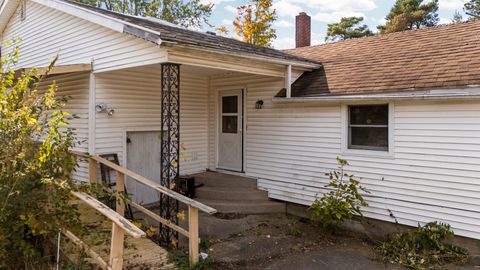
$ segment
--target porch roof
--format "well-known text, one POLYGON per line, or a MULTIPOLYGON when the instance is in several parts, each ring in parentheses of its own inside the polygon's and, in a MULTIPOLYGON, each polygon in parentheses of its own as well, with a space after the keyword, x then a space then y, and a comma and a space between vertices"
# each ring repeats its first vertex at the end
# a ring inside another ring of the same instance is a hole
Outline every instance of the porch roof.
POLYGON ((276 49, 249 44, 235 39, 183 28, 159 19, 147 17, 133 16, 107 10, 67 0, 58 0, 79 7, 127 23, 122 32, 130 34, 158 44, 203 49, 207 49, 218 52, 234 55, 254 57, 260 60, 261 59, 281 60, 302 66, 307 66, 310 68, 317 68, 321 66, 318 62, 301 57, 292 55, 276 49), (155 34, 143 32, 145 29, 152 30, 155 34))

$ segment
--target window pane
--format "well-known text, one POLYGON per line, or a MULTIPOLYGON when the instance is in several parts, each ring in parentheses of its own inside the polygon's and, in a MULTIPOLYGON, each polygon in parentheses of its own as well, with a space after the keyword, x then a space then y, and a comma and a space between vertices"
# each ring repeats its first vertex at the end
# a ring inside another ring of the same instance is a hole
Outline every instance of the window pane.
POLYGON ((378 127, 350 127, 350 143, 349 148, 365 149, 378 150, 388 150, 388 128, 378 127))
POLYGON ((388 105, 370 105, 366 106, 349 106, 350 118, 350 125, 388 125, 388 105))
POLYGON ((237 116, 222 116, 222 133, 237 133, 237 126, 238 122, 237 120, 237 116))
POLYGON ((222 97, 222 113, 237 113, 238 109, 238 96, 226 96, 222 97))

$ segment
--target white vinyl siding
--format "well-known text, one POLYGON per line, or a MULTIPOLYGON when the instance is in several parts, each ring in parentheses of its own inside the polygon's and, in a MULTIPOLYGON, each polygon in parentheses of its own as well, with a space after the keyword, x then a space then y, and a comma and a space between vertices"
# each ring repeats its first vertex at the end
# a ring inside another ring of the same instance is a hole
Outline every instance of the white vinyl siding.
MULTIPOLYGON (((77 117, 77 118, 70 120, 70 127, 75 128, 75 137, 78 142, 74 150, 81 152, 87 152, 88 148, 88 95, 89 73, 83 73, 67 74, 63 75, 53 76, 47 79, 43 80, 39 86, 39 90, 43 92, 54 82, 56 83, 58 90, 56 95, 58 98, 63 97, 67 97, 68 101, 65 106, 64 110, 77 117)), ((87 162, 79 161, 77 170, 72 175, 73 179, 77 181, 88 181, 88 167, 86 163, 87 162)))
MULTIPOLYGON (((22 38, 21 47, 21 58, 18 67, 47 66, 58 51, 59 55, 57 65, 80 64, 88 64, 93 62, 95 71, 102 71, 163 62, 166 58, 166 52, 154 44, 126 34, 120 33, 54 9, 27 0, 27 18, 23 22, 19 18, 20 8, 16 11, 2 35, 2 40, 6 41, 16 37, 22 38)), ((2 48, 2 55, 7 54, 11 48, 2 48)))
MULTIPOLYGON (((96 74, 96 103, 105 103, 116 111, 111 117, 104 113, 96 113, 96 154, 118 153, 120 161, 123 165, 125 146, 125 131, 135 131, 160 130, 161 102, 160 65, 96 74)), ((180 94, 181 104, 180 132, 181 138, 181 143, 184 147, 183 153, 185 158, 180 163, 181 174, 188 174, 203 171, 207 168, 207 100, 208 94, 207 77, 181 73, 181 90, 180 94)))
MULTIPOLYGON (((258 178, 258 187, 267 190, 271 198, 307 205, 311 204, 317 194, 321 194, 327 179, 323 174, 337 167, 335 158, 340 155, 349 161, 348 171, 356 175, 371 192, 366 198, 370 206, 364 209, 365 216, 395 223, 390 213, 402 224, 414 226, 419 222, 438 220, 450 223, 458 235, 480 239, 480 179, 480 107, 478 102, 427 102, 413 101, 395 102, 393 109, 393 156, 383 156, 357 155, 342 151, 342 129, 346 123, 342 116, 342 104, 312 104, 306 103, 286 104, 274 103, 272 98, 283 86, 283 80, 248 76, 236 76, 211 79, 211 97, 216 89, 247 87, 246 175, 258 178), (263 109, 255 109, 256 100, 264 100, 263 109)), ((210 167, 214 168, 215 152, 211 152, 210 167)), ((215 127, 215 120, 210 118, 211 133, 215 127)), ((210 144, 214 145, 215 138, 210 136, 210 144)), ((210 112, 210 117, 216 116, 210 112)))

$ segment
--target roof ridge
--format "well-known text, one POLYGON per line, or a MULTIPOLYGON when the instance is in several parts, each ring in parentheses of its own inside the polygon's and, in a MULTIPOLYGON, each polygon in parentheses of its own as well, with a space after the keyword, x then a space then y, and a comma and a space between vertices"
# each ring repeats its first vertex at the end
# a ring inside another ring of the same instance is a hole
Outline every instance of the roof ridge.
POLYGON ((286 49, 282 51, 289 52, 293 52, 299 50, 312 48, 332 45, 333 44, 352 43, 361 41, 369 39, 382 38, 397 36, 413 33, 423 32, 436 30, 440 28, 444 28, 463 25, 468 24, 480 23, 480 19, 474 19, 455 23, 443 24, 415 29, 408 29, 400 31, 389 33, 383 33, 385 34, 378 33, 374 35, 370 36, 366 36, 358 38, 354 38, 318 44, 305 47, 286 49))

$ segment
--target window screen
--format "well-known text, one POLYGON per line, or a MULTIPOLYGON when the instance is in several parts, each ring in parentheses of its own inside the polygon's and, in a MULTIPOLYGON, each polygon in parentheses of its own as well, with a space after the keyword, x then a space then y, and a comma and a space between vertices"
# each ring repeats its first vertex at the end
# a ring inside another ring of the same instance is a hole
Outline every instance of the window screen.
POLYGON ((388 151, 388 139, 389 135, 388 126, 388 105, 358 105, 354 106, 349 106, 349 119, 348 128, 349 132, 348 145, 349 149, 361 149, 383 151, 388 151))

